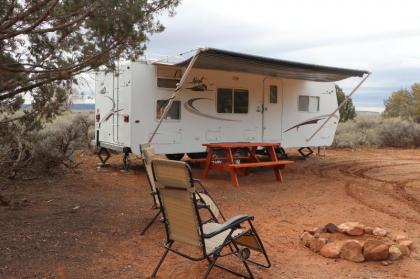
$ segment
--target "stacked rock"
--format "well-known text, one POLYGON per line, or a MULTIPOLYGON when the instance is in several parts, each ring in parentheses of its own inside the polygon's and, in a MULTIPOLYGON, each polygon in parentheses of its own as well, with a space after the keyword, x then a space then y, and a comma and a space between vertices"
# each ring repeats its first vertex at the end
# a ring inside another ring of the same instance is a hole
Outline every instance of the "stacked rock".
POLYGON ((300 237, 302 244, 312 251, 321 255, 327 258, 340 258, 354 262, 375 261, 380 261, 383 265, 387 265, 406 256, 409 256, 413 247, 413 241, 409 240, 407 234, 391 234, 388 230, 378 227, 369 227, 357 222, 346 222, 337 226, 334 224, 330 223, 322 227, 305 230, 300 237), (351 238, 345 239, 333 240, 328 236, 339 233, 351 238), (366 240, 354 239, 350 237, 358 237, 365 236, 366 240))

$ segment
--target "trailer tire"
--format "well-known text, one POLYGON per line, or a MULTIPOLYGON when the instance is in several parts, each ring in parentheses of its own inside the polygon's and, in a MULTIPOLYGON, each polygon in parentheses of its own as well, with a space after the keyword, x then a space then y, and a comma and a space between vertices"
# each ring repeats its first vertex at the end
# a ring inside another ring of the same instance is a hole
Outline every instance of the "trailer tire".
POLYGON ((285 148, 280 147, 275 149, 276 153, 278 159, 283 160, 288 159, 288 155, 284 149, 285 148))
POLYGON ((166 157, 170 160, 174 160, 178 161, 182 159, 184 155, 184 153, 179 153, 177 154, 166 154, 166 157))
POLYGON ((131 153, 131 149, 127 147, 124 147, 123 150, 123 169, 126 171, 130 170, 129 169, 129 154, 131 153))
POLYGON ((123 162, 123 169, 124 171, 128 171, 130 166, 128 157, 128 153, 127 155, 125 154, 124 153, 123 162))
POLYGON ((202 159, 207 157, 207 152, 197 152, 193 153, 187 153, 187 155, 188 155, 190 159, 202 159))

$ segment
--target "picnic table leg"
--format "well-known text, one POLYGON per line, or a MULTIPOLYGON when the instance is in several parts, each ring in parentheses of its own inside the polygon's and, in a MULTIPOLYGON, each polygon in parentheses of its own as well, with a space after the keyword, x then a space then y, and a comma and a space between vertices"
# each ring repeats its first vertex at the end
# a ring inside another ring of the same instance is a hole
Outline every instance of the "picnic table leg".
POLYGON ((275 151, 274 146, 270 146, 269 148, 268 146, 268 152, 270 156, 271 161, 278 161, 277 156, 275 151))
POLYGON ((250 152, 250 156, 249 158, 253 160, 255 162, 259 162, 259 160, 257 156, 256 155, 257 147, 251 147, 253 148, 249 148, 250 152))
MULTIPOLYGON (((239 187, 239 184, 237 174, 237 170, 233 168, 229 167, 229 171, 231 176, 232 185, 235 187, 239 187)), ((227 157, 226 165, 233 164, 234 164, 233 156, 231 148, 227 148, 225 149, 226 159, 227 157)))
POLYGON ((205 167, 203 173, 203 178, 207 178, 208 176, 209 168, 210 170, 213 158, 213 152, 214 154, 213 148, 208 148, 208 152, 205 164, 205 167))
MULTIPOLYGON (((252 152, 252 148, 248 148, 248 156, 247 160, 250 161, 251 161, 253 156, 252 152)), ((243 173, 244 175, 248 175, 249 173, 249 168, 245 168, 244 170, 243 168, 243 173)))
MULTIPOLYGON (((248 159, 249 162, 259 162, 259 160, 256 156, 256 153, 257 147, 249 147, 248 150, 249 154, 248 159)), ((249 168, 245 168, 244 171, 243 169, 244 175, 248 175, 249 173, 249 168)))
MULTIPOLYGON (((268 149, 268 152, 270 156, 271 161, 278 161, 277 158, 277 156, 275 152, 274 146, 270 146, 268 149)), ((273 168, 275 176, 277 181, 283 182, 283 180, 281 172, 279 167, 275 167, 273 168)))
POLYGON ((273 168, 276 178, 277 181, 283 182, 283 179, 282 174, 280 170, 280 168, 276 167, 273 168))
POLYGON ((231 178, 231 182, 234 187, 239 187, 239 183, 237 174, 237 170, 234 168, 230 168, 229 173, 230 171, 231 178))

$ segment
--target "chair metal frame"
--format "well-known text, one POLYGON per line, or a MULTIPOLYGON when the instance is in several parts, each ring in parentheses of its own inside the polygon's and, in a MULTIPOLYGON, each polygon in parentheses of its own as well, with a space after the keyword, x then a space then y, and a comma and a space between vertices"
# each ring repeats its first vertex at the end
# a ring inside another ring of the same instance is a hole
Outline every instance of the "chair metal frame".
MULTIPOLYGON (((146 175, 147 179, 150 189, 150 193, 152 197, 153 201, 152 209, 158 210, 157 212, 141 231, 139 235, 144 235, 149 228, 155 223, 158 218, 162 213, 160 205, 156 203, 157 193, 153 187, 151 179, 147 170, 146 171, 146 175)), ((217 220, 217 218, 210 208, 206 203, 202 197, 202 196, 198 195, 200 202, 200 209, 207 209, 212 217, 207 221, 217 220)), ((199 195, 201 193, 207 195, 210 199, 214 201, 213 197, 210 194, 204 186, 198 179, 194 179, 194 183, 200 186, 201 189, 196 191, 199 195)), ((225 221, 225 218, 222 212, 215 202, 214 204, 217 208, 222 219, 225 221)), ((146 159, 143 155, 143 164, 146 170, 146 159)), ((142 154, 144 151, 143 149, 145 145, 140 145, 140 150, 142 154)))
MULTIPOLYGON (((192 201, 198 228, 200 237, 202 255, 197 257, 188 255, 172 247, 175 242, 170 236, 170 230, 165 207, 161 197, 158 184, 156 188, 159 201, 161 205, 164 220, 166 235, 166 242, 164 246, 165 250, 150 278, 155 278, 161 266, 169 252, 173 253, 193 261, 197 261, 208 260, 208 267, 203 278, 207 278, 214 266, 240 277, 249 278, 254 278, 248 263, 254 264, 260 267, 267 268, 271 268, 271 263, 261 240, 252 223, 255 217, 248 215, 240 215, 227 220, 216 229, 207 233, 204 232, 203 227, 208 221, 203 221, 199 213, 200 205, 199 203, 200 199, 195 196, 200 194, 194 188, 196 183, 201 183, 197 180, 192 178, 192 174, 191 169, 188 165, 184 163, 185 167, 188 171, 190 179, 190 186, 193 191, 191 191, 191 203, 192 201), (256 250, 252 247, 248 247, 239 241, 242 236, 253 236, 259 249, 258 252, 262 253, 265 259, 265 263, 260 263, 256 261, 249 259, 250 249, 256 250), (230 255, 237 256, 242 262, 248 274, 241 273, 224 266, 216 263, 218 259, 230 255), (230 230, 222 244, 218 246, 211 252, 207 254, 205 240, 213 237, 228 230, 230 230), (248 224, 248 229, 235 236, 233 234, 235 230, 244 228, 243 224, 248 224), (222 254, 223 248, 229 248, 230 252, 222 254)), ((172 187, 169 185, 164 188, 179 191, 189 191, 185 188, 172 187)), ((152 165, 153 175, 156 183, 155 166, 154 162, 159 160, 153 160, 152 165)), ((213 218, 211 222, 217 222, 217 218, 213 218)))

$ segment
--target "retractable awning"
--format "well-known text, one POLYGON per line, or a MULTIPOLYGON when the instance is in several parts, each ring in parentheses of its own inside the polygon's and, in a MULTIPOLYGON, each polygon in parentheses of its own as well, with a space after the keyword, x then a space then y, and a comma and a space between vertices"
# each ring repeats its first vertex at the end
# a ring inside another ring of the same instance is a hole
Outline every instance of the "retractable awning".
MULTIPOLYGON (((204 48, 198 53, 193 68, 206 69, 251 73, 268 76, 304 80, 327 82, 332 82, 342 80, 351 77, 361 77, 369 72, 367 71, 316 65, 264 57, 217 49, 211 48, 204 48)), ((192 58, 190 58, 175 65, 184 67, 188 66, 192 58)))
POLYGON ((342 80, 351 77, 364 77, 359 83, 344 100, 329 116, 325 121, 307 140, 308 141, 312 139, 350 98, 369 76, 370 72, 362 70, 349 69, 309 64, 276 59, 246 54, 234 52, 211 48, 201 48, 196 50, 195 55, 188 59, 174 65, 186 68, 166 107, 149 139, 148 143, 151 143, 159 128, 166 116, 175 98, 182 88, 192 68, 220 70, 226 71, 250 73, 276 77, 325 82, 332 82, 342 80))

